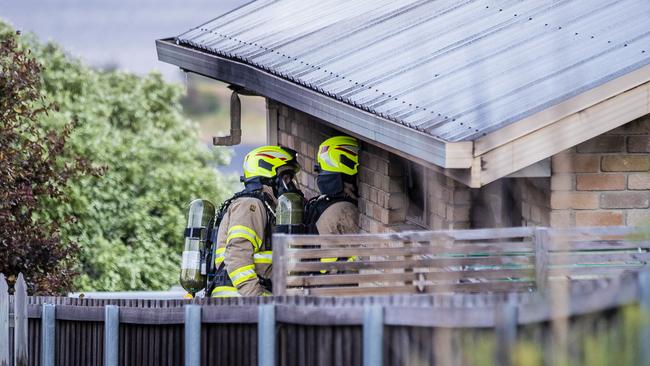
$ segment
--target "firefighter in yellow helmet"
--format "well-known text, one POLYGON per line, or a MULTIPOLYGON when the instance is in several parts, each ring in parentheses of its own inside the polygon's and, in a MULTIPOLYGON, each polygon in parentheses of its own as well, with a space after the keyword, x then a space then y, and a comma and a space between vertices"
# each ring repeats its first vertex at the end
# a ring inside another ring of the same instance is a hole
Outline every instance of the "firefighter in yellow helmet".
POLYGON ((218 229, 215 248, 213 255, 216 272, 213 282, 207 287, 212 297, 253 296, 266 296, 272 293, 271 280, 272 258, 271 237, 274 221, 274 212, 278 197, 286 191, 299 191, 294 179, 300 168, 293 150, 277 146, 264 146, 255 149, 246 155, 243 165, 244 176, 240 177, 245 186, 244 190, 236 194, 222 205, 217 216, 218 229))
MULTIPOLYGON (((357 185, 356 180, 358 165, 359 142, 354 138, 347 136, 336 136, 326 140, 319 146, 317 154, 317 164, 315 168, 318 173, 317 182, 321 195, 313 198, 307 204, 305 210, 305 219, 308 232, 314 234, 347 234, 358 233, 359 212, 357 206, 357 185)), ((339 260, 338 258, 322 258, 322 262, 333 262, 339 260)))

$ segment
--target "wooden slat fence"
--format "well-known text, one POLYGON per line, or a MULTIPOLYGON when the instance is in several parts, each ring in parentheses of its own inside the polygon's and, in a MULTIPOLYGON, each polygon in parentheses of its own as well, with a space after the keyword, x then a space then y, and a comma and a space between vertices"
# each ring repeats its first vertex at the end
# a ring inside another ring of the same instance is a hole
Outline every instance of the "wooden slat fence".
POLYGON ((612 277, 644 267, 650 259, 650 236, 640 229, 624 227, 557 229, 524 227, 517 228, 346 235, 274 235, 274 293, 281 295, 370 295, 404 293, 511 291, 531 291, 545 288, 549 280, 612 277), (322 258, 339 258, 338 261, 321 261, 322 258))
MULTIPOLYGON (((522 356, 538 358, 545 364, 558 364, 563 356, 570 365, 592 365, 592 352, 609 360, 619 357, 616 365, 635 365, 650 360, 645 352, 650 341, 650 272, 640 272, 613 279, 585 280, 571 283, 551 282, 546 293, 521 293, 441 294, 346 297, 282 297, 164 301, 102 300, 41 297, 26 297, 28 321, 16 319, 29 329, 28 345, 0 339, 0 350, 12 347, 28 349, 26 365, 197 365, 201 364, 256 365, 303 365, 307 364, 356 365, 412 365, 429 364, 448 365, 517 364, 522 356), (557 343, 558 323, 566 322, 565 343, 557 343), (563 292, 572 300, 564 307, 558 307, 554 298, 563 292), (54 341, 45 336, 48 321, 55 331, 54 341), (55 316, 48 319, 47 309, 53 309, 55 316), (52 341, 55 347, 44 347, 52 341), (118 315, 112 321, 111 312, 118 315)), ((9 298, 11 307, 21 303, 21 293, 9 298)))

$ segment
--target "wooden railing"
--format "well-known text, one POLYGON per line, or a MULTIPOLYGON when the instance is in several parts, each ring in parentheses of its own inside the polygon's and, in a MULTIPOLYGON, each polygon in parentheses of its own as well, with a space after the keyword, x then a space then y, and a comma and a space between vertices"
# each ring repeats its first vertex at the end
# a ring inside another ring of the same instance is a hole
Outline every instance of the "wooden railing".
POLYGON ((643 230, 625 227, 557 229, 519 228, 416 232, 381 234, 301 236, 274 235, 274 293, 280 295, 360 295, 406 293, 523 291, 543 290, 549 280, 609 277, 644 267, 650 259, 650 239, 643 230), (338 261, 323 262, 320 258, 339 258, 338 261))

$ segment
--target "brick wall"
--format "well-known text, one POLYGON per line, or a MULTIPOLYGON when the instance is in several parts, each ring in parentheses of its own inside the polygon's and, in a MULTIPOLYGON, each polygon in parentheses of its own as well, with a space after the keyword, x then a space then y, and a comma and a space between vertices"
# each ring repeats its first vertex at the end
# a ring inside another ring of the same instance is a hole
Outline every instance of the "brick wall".
POLYGON ((550 204, 550 198, 551 194, 550 190, 551 182, 551 178, 516 178, 512 180, 515 182, 515 195, 521 214, 519 226, 549 226, 551 209, 550 204))
POLYGON ((649 205, 650 200, 650 114, 552 157, 552 176, 550 182, 550 224, 557 227, 578 226, 637 225, 649 223, 650 219, 649 205))
MULTIPOLYGON (((362 143, 358 181, 360 198, 359 203, 361 229, 367 232, 387 232, 414 229, 456 229, 474 227, 531 226, 551 226, 636 225, 650 222, 650 116, 646 116, 556 155, 552 159, 552 176, 548 178, 519 178, 503 179, 478 190, 473 190, 430 169, 425 169, 427 193, 426 213, 421 220, 411 220, 406 216, 410 198, 405 190, 406 167, 409 163, 405 159, 374 145, 362 143)), ((300 177, 300 183, 308 198, 317 195, 314 168, 316 149, 324 139, 342 133, 327 123, 283 105, 268 101, 269 113, 275 113, 278 143, 298 150, 303 171, 300 177)))
MULTIPOLYGON (((426 215, 424 221, 417 224, 410 223, 406 215, 409 202, 408 195, 405 191, 406 160, 374 145, 362 143, 358 180, 359 194, 360 225, 362 230, 368 232, 388 232, 428 228, 437 229, 468 228, 470 224, 470 196, 469 189, 449 178, 425 168, 427 191, 426 215)), ((277 120, 277 139, 279 144, 299 151, 299 161, 303 169, 299 179, 300 185, 308 198, 317 194, 316 175, 313 168, 317 147, 326 138, 344 133, 335 129, 323 121, 278 103, 267 101, 268 111, 275 116, 269 116, 269 120, 277 120)))
POLYGON ((428 227, 432 229, 470 229, 471 199, 470 189, 466 186, 458 182, 439 173, 429 170, 428 175, 429 185, 428 190, 429 208, 428 213, 430 216, 428 227))

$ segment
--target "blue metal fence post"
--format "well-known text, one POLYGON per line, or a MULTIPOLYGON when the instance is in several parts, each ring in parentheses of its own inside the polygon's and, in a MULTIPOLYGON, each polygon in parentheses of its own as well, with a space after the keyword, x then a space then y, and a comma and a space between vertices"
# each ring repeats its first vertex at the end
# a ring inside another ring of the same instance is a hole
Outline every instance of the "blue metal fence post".
POLYGON ((185 366, 200 366, 201 352, 201 306, 197 305, 185 305, 185 321, 184 332, 185 339, 184 356, 185 366))
POLYGON ((495 364, 507 366, 512 364, 512 351, 517 339, 518 313, 518 308, 514 300, 507 303, 499 305, 495 308, 495 329, 496 337, 495 364))
POLYGON ((8 287, 4 275, 0 273, 0 365, 9 365, 10 361, 9 354, 10 356, 9 347, 9 300, 8 287))
POLYGON ((42 304, 42 321, 41 325, 42 329, 42 349, 41 360, 43 366, 55 366, 55 321, 56 323, 55 314, 55 305, 51 304, 42 304))
POLYGON ((650 365, 650 270, 644 270, 638 273, 639 308, 641 321, 638 338, 639 344, 638 343, 639 355, 639 364, 644 365, 650 365))
POLYGON ((112 305, 106 305, 105 308, 104 337, 104 366, 117 366, 118 362, 119 346, 119 310, 118 306, 112 305))
POLYGON ((27 287, 22 273, 20 273, 14 287, 14 366, 27 366, 29 363, 29 354, 28 347, 29 343, 28 336, 27 298, 27 287))
POLYGON ((258 362, 259 366, 275 366, 275 351, 276 345, 275 340, 276 338, 275 333, 276 329, 275 316, 275 308, 274 304, 260 304, 258 310, 258 362))
POLYGON ((381 366, 383 363, 383 346, 384 318, 383 306, 379 305, 366 305, 364 311, 363 334, 363 366, 381 366))

